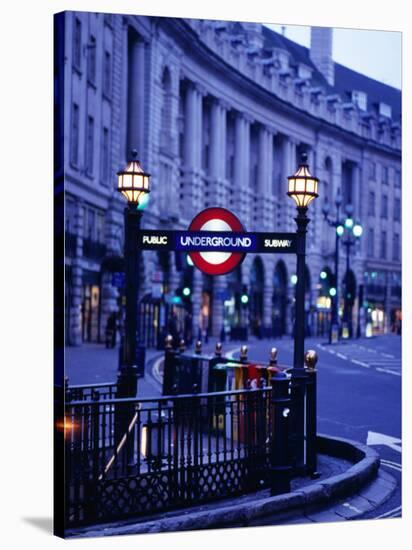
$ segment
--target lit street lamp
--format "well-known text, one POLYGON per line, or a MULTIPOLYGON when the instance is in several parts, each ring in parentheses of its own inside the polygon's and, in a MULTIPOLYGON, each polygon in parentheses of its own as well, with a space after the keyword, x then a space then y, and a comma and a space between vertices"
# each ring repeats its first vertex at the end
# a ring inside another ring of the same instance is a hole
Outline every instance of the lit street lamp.
MULTIPOLYGON (((350 255, 351 249, 359 240, 363 232, 363 228, 361 224, 355 223, 352 217, 353 211, 353 206, 348 204, 345 209, 346 211, 347 217, 344 223, 344 230, 342 236, 346 237, 342 240, 342 244, 346 247, 346 267, 345 284, 344 315, 343 317, 345 333, 345 337, 352 337, 352 318, 350 308, 350 302, 354 297, 350 295, 349 281, 350 263, 350 255)), ((359 302, 359 310, 361 306, 359 302)))
POLYGON ((318 179, 311 175, 307 163, 307 155, 303 154, 301 163, 296 173, 288 178, 288 195, 295 201, 297 208, 297 215, 295 219, 297 226, 296 240, 297 244, 297 263, 296 276, 294 349, 294 355, 291 384, 292 398, 295 405, 291 421, 291 439, 293 460, 298 467, 304 464, 304 428, 305 406, 305 386, 307 375, 304 365, 305 312, 306 240, 307 226, 310 220, 307 216, 307 209, 309 205, 318 195, 318 179))
POLYGON ((304 370, 304 346, 305 324, 305 272, 306 240, 307 226, 310 220, 307 216, 307 209, 309 205, 318 195, 317 193, 319 180, 311 175, 307 163, 307 155, 302 153, 302 161, 297 171, 294 175, 288 177, 288 190, 287 195, 291 197, 296 203, 298 216, 295 219, 297 226, 297 263, 296 278, 295 329, 294 354, 294 369, 304 370))
POLYGON ((335 238, 334 273, 335 283, 334 292, 330 293, 332 300, 332 315, 329 334, 329 344, 337 343, 339 339, 339 283, 338 285, 339 277, 339 239, 343 232, 343 227, 340 222, 340 209, 342 201, 342 196, 339 188, 335 199, 336 213, 336 218, 332 221, 329 216, 330 206, 326 196, 322 209, 324 218, 330 226, 335 228, 335 238))
POLYGON ((128 203, 124 211, 125 238, 124 243, 126 313, 125 318, 125 327, 121 361, 118 380, 118 397, 135 397, 137 390, 137 375, 138 371, 136 354, 139 281, 140 252, 137 245, 137 237, 144 208, 147 204, 150 191, 150 174, 145 173, 137 159, 137 153, 133 150, 131 159, 124 170, 118 172, 118 191, 127 199, 128 203))

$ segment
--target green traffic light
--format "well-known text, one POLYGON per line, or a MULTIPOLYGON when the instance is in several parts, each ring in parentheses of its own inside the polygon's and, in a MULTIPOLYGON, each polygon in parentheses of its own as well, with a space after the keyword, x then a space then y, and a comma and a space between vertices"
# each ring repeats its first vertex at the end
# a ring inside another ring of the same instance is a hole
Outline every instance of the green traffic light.
POLYGON ((241 301, 243 304, 247 304, 249 300, 248 296, 245 294, 244 293, 241 297, 241 301))
POLYGON ((186 297, 190 296, 191 292, 191 289, 188 287, 184 287, 182 292, 185 297, 186 297))
POLYGON ((339 237, 343 235, 344 231, 344 227, 342 225, 338 225, 336 229, 336 231, 339 237))

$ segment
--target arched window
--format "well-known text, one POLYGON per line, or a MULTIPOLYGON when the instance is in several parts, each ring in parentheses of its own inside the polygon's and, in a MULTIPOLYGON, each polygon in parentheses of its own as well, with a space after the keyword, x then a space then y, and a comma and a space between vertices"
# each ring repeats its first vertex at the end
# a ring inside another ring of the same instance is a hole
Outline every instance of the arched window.
POLYGON ((161 84, 162 88, 161 124, 160 145, 162 152, 169 153, 171 149, 171 81, 170 70, 166 67, 163 72, 161 84))

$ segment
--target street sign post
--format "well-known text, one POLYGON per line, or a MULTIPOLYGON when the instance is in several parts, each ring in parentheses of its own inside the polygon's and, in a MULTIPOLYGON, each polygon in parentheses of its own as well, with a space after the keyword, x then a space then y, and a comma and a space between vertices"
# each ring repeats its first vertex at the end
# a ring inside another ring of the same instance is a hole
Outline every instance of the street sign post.
POLYGON ((151 250, 184 251, 190 253, 191 258, 194 251, 221 253, 231 253, 236 252, 243 253, 296 253, 296 234, 292 233, 266 232, 253 232, 233 233, 213 231, 198 231, 150 230, 141 230, 138 236, 138 246, 144 250, 151 250))
POLYGON ((228 273, 234 269, 244 260, 246 253, 296 253, 296 233, 246 232, 237 217, 231 212, 223 208, 214 207, 203 210, 193 219, 187 231, 171 230, 139 230, 137 246, 143 250, 162 250, 184 252, 188 253, 194 265, 204 273, 212 275, 222 275, 228 273))

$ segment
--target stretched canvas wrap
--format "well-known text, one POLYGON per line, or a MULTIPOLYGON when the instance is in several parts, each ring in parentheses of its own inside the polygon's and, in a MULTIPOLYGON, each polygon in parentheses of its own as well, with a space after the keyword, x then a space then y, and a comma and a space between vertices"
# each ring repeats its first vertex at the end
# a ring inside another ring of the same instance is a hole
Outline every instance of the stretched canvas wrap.
POLYGON ((275 25, 257 23, 67 11, 54 16, 55 183, 55 533, 62 538, 396 517, 401 517, 401 95, 399 81, 377 76, 373 69, 400 64, 400 33, 275 25), (354 59, 339 63, 341 37, 354 59), (368 66, 363 72, 356 67, 358 43, 368 66))

